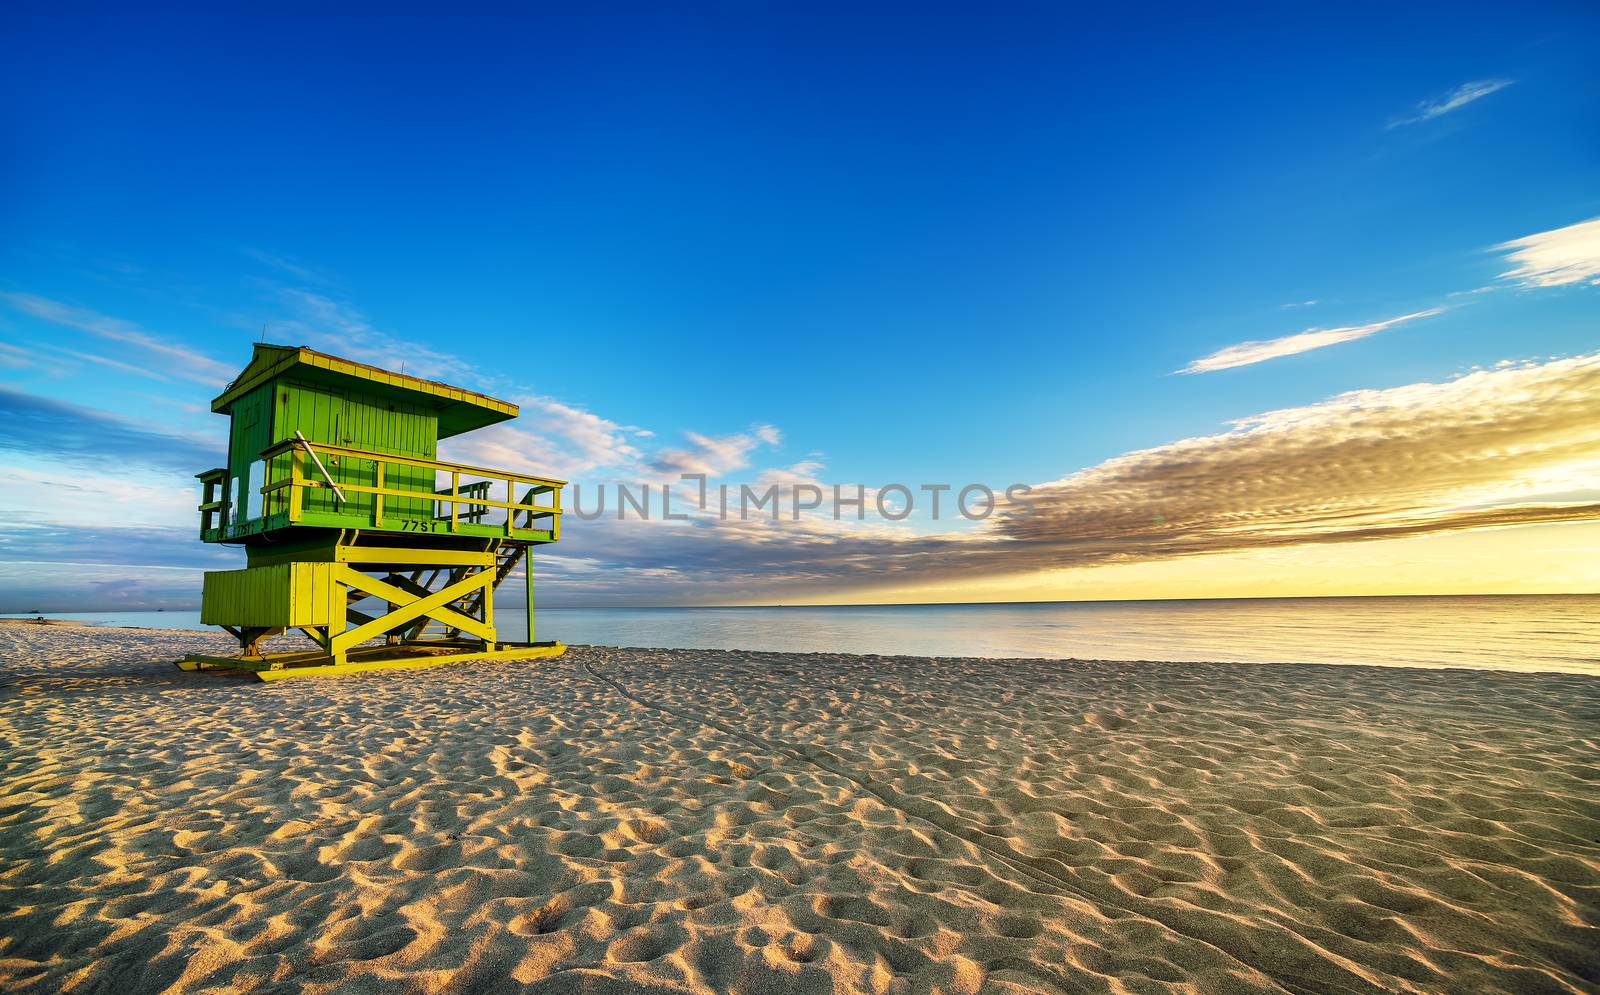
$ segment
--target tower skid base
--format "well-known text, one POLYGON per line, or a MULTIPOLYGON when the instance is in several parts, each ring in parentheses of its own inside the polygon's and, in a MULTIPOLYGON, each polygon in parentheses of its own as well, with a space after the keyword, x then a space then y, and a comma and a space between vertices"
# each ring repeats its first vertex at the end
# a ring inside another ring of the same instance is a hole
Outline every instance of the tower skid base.
POLYGON ((558 657, 565 652, 566 646, 559 642, 518 643, 498 642, 491 647, 475 642, 440 640, 423 640, 393 645, 358 647, 346 651, 344 662, 335 662, 334 658, 322 651, 269 654, 251 657, 225 657, 191 654, 175 664, 179 669, 192 672, 213 669, 250 672, 263 682, 290 678, 349 675, 371 671, 424 669, 458 663, 485 661, 509 661, 558 657))

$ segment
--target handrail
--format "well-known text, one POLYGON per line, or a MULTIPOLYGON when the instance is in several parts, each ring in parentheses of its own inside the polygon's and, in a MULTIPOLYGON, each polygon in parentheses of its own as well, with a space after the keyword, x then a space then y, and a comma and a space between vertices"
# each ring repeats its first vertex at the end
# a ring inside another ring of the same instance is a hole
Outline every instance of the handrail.
MULTIPOLYGON (((318 451, 362 459, 380 459, 387 462, 476 476, 486 476, 557 488, 564 487, 568 481, 503 470, 493 469, 423 458, 373 452, 317 442, 318 451)), ((260 458, 267 459, 285 452, 297 444, 296 440, 288 439, 261 451, 260 458)))
POLYGON ((332 490, 336 498, 341 504, 345 502, 346 498, 321 461, 315 450, 298 429, 295 432, 295 437, 302 445, 305 451, 311 458, 314 464, 332 490))
MULTIPOLYGON (((427 520, 446 523, 448 533, 458 533, 462 522, 477 527, 488 508, 505 509, 506 521, 492 527, 512 537, 519 530, 534 530, 535 519, 548 518, 552 538, 558 533, 561 511, 560 494, 565 481, 424 458, 381 453, 319 443, 315 451, 298 431, 295 436, 261 451, 271 479, 260 488, 265 507, 272 507, 274 497, 286 489, 290 523, 300 522, 304 489, 331 489, 344 502, 344 493, 373 495, 371 514, 373 526, 384 526, 386 499, 433 502, 434 511, 427 520), (389 463, 450 475, 449 489, 387 486, 385 468, 389 463), (331 462, 341 458, 373 462, 373 485, 345 481, 337 483, 317 457, 317 450, 329 456, 331 462), (324 480, 307 477, 298 451, 304 451, 317 463, 324 480), (495 500, 489 497, 491 486, 503 482, 506 500, 495 500), (272 472, 277 457, 288 454, 290 458, 282 475, 272 472), (516 500, 517 484, 529 485, 521 502, 516 500), (494 478, 461 484, 462 475, 494 478), (534 504, 535 496, 550 495, 550 504, 534 504), (449 515, 436 514, 440 504, 449 505, 449 515)), ((401 514, 397 518, 415 520, 414 516, 401 514)))
MULTIPOLYGON (((478 498, 397 488, 372 486, 347 483, 341 485, 344 489, 354 493, 362 493, 417 500, 447 502, 510 509, 518 512, 531 511, 540 514, 562 514, 561 509, 557 507, 499 501, 483 498, 478 498)), ((291 478, 285 478, 264 486, 261 490, 263 494, 270 494, 287 487, 296 486, 322 489, 331 486, 322 482, 310 479, 296 481, 291 478)))

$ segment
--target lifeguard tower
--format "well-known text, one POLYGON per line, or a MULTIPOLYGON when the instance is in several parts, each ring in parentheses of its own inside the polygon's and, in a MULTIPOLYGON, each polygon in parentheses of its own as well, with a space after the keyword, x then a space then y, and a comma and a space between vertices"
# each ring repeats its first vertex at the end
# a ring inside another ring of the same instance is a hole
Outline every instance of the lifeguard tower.
POLYGON ((561 480, 439 461, 437 441, 517 417, 516 405, 484 395, 297 347, 257 344, 250 363, 211 405, 231 420, 227 466, 201 472, 200 539, 245 547, 247 568, 205 573, 201 617, 237 637, 242 652, 236 657, 189 656, 178 664, 181 669, 232 668, 253 672, 261 680, 431 666, 470 660, 551 657, 566 649, 558 642, 534 642, 533 571, 527 570, 527 642, 504 641, 497 634, 493 594, 535 546, 559 539, 561 480), (260 641, 292 629, 305 633, 319 648, 304 652, 263 654, 260 641))

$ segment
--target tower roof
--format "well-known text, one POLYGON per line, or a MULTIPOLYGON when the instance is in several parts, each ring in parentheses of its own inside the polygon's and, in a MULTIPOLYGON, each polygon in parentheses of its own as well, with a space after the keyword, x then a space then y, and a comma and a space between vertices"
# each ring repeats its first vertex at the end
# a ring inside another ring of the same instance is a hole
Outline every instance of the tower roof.
POLYGON ((398 402, 432 409, 437 412, 439 438, 449 437, 517 417, 518 407, 513 403, 432 380, 423 379, 299 347, 257 343, 249 364, 210 405, 213 412, 228 414, 234 401, 255 388, 289 374, 299 381, 336 387, 359 385, 363 391, 389 397, 398 402))

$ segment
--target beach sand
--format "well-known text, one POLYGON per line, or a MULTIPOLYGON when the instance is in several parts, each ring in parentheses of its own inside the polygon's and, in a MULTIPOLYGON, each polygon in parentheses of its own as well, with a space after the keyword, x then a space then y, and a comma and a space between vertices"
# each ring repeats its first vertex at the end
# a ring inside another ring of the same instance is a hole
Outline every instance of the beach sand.
POLYGON ((227 651, 227 639, 202 633, 44 626, 0 624, 0 988, 7 991, 826 992, 1366 992, 1593 991, 1600 982, 1600 680, 1581 676, 1337 667, 916 659, 815 654, 576 648, 563 659, 261 684, 227 676, 180 674, 169 662, 189 650, 227 651))

